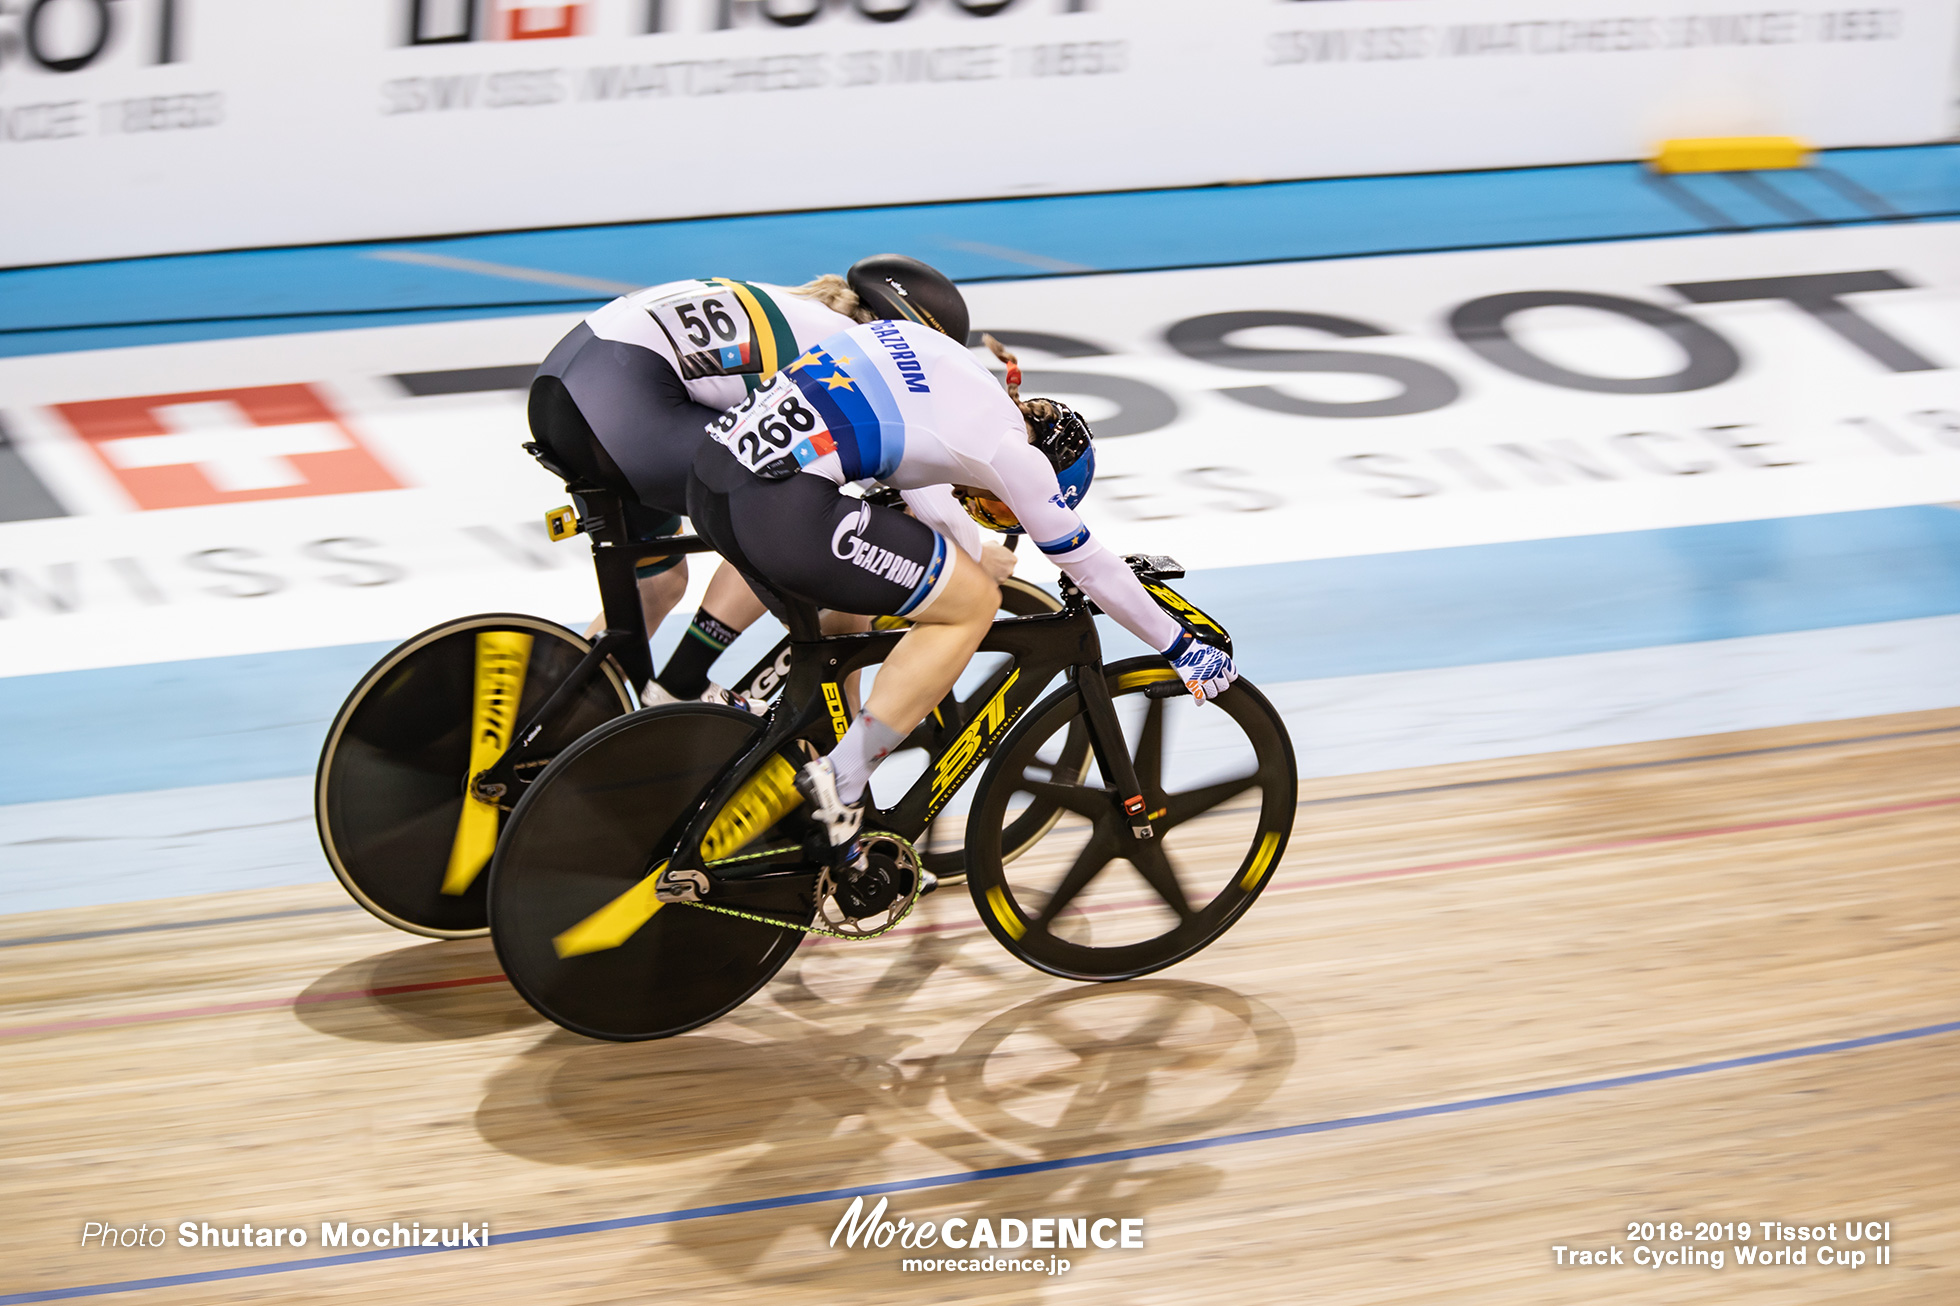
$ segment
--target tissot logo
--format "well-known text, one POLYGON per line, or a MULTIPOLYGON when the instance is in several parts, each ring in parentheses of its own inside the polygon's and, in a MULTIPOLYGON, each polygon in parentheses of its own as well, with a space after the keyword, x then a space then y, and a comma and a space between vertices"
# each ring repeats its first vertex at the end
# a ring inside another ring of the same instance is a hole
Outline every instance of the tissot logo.
MULTIPOLYGON (((697 0, 705 8, 713 9, 713 29, 769 24, 782 27, 798 27, 826 17, 856 17, 882 23, 896 22, 936 11, 987 19, 1015 7, 1024 11, 1085 12, 1093 8, 1093 0, 697 0)), ((668 8, 684 9, 686 0, 669 0, 668 8)))
POLYGON ((572 3, 551 3, 547 0, 406 0, 408 45, 448 44, 492 40, 522 40, 596 34, 645 34, 718 31, 745 28, 799 28, 824 19, 892 23, 935 13, 957 17, 989 18, 1007 11, 1074 13, 1091 11, 1096 0, 576 0, 572 3))
POLYGON ((49 73, 62 74, 83 71, 127 49, 143 64, 166 64, 181 61, 180 41, 186 0, 0 0, 0 71, 10 64, 49 73))

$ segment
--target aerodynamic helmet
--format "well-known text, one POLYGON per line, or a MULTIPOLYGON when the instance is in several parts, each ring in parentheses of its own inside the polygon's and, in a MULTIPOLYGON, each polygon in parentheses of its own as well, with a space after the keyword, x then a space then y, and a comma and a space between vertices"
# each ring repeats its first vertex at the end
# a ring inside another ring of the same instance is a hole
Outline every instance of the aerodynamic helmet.
POLYGON ((917 322, 939 331, 964 346, 969 332, 970 316, 962 294, 950 280, 935 269, 913 258, 896 254, 882 254, 861 259, 850 267, 845 278, 865 308, 881 319, 917 322))
MULTIPOLYGON (((1056 474, 1063 502, 1072 509, 1079 508, 1094 478, 1095 462, 1092 430, 1077 412, 1052 399, 1030 400, 1022 411, 1031 433, 1030 442, 1044 454, 1056 474)), ((969 514, 984 527, 1008 534, 1019 534, 1023 529, 1013 511, 1002 501, 970 492, 957 495, 969 514)))

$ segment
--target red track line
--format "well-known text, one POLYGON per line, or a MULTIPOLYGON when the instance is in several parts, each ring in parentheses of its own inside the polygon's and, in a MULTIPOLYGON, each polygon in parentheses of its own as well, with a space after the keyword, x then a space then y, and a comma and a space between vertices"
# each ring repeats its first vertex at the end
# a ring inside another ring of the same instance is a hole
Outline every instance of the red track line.
MULTIPOLYGON (((1316 878, 1270 887, 1269 894, 1491 866, 1522 863, 1728 835, 1960 805, 1960 796, 1905 803, 1625 839, 1595 844, 1565 846, 1549 849, 1316 878)), ((1158 899, 1140 897, 1128 900, 1069 908, 1074 913, 1101 914, 1157 904, 1158 899)), ((887 938, 969 928, 972 922, 924 924, 892 931, 887 938)), ((807 943, 826 943, 825 937, 812 935, 807 943)))
MULTIPOLYGON (((1960 795, 1941 798, 1587 844, 1317 878, 1273 888, 1275 893, 1492 866, 1523 863, 1737 834, 1880 816, 1960 805, 1960 795)), ((19 1037, 150 1023, 205 1016, 289 1008, 319 1003, 395 995, 504 982, 503 973, 438 981, 190 1008, 15 1027, 0 1027, 0 1037, 19 1037)), ((892 931, 887 938, 971 928, 972 922, 923 924, 892 931)), ((1132 903, 1101 904, 1077 910, 1096 913, 1123 910, 1154 900, 1139 899, 1132 903)), ((810 936, 809 942, 823 942, 823 936, 810 936)))
POLYGON ((1637 837, 1588 845, 1573 845, 1549 849, 1311 879, 1286 885, 1284 891, 1533 861, 1673 843, 1697 839, 1869 817, 1958 805, 1960 796, 1928 800, 1664 834, 1637 837))

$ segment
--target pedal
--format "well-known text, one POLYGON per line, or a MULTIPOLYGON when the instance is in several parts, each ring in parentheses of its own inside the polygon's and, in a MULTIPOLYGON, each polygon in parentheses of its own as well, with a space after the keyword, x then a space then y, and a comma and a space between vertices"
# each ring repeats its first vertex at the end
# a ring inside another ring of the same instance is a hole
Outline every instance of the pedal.
POLYGON ((909 914, 924 889, 925 874, 916 850, 909 842, 893 834, 878 832, 859 835, 858 843, 863 855, 860 866, 825 870, 818 882, 818 916, 822 924, 833 933, 849 938, 872 938, 891 930, 909 914))

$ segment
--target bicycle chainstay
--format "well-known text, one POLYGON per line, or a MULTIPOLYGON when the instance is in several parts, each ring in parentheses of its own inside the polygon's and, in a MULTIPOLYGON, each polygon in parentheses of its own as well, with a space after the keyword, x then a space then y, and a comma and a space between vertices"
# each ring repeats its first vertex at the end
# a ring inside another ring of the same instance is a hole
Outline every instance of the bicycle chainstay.
MULTIPOLYGON (((808 925, 796 925, 748 911, 695 900, 678 900, 670 905, 683 905, 748 920, 786 930, 820 935, 852 942, 860 942, 882 937, 907 919, 917 904, 921 895, 915 891, 903 912, 877 930, 863 933, 847 933, 824 926, 814 919, 808 925)), ((712 868, 766 859, 796 849, 787 846, 724 858, 708 864, 712 868)), ((874 837, 890 840, 904 846, 913 857, 916 874, 923 874, 923 862, 914 845, 895 833, 879 830, 874 837)))

